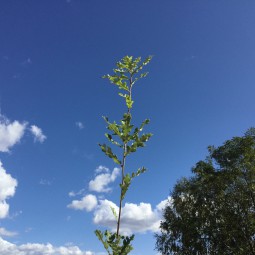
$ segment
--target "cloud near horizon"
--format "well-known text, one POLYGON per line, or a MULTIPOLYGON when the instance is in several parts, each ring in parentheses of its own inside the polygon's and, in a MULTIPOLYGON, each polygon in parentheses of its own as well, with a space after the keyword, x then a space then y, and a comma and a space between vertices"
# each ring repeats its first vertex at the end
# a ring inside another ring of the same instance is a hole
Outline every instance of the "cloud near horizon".
POLYGON ((0 238, 1 236, 4 237, 2 236, 11 237, 15 236, 19 233, 15 232, 9 231, 4 228, 0 228, 0 238))
MULTIPOLYGON (((168 199, 162 201, 153 209, 150 203, 146 203, 142 202, 138 204, 130 203, 125 203, 122 209, 121 232, 125 234, 129 235, 133 233, 158 232, 159 230, 160 222, 162 219, 162 210, 170 199, 168 196, 168 199)), ((93 220, 94 224, 107 227, 115 231, 116 225, 116 220, 114 216, 111 208, 113 208, 118 214, 119 208, 116 204, 111 201, 106 199, 102 200, 98 200, 96 196, 90 194, 85 196, 80 200, 75 200, 70 204, 66 207, 77 210, 83 210, 89 212, 93 211, 93 220)))
MULTIPOLYGON (((125 203, 122 208, 121 223, 121 232, 128 235, 134 233, 156 232, 159 231, 160 222, 162 219, 162 210, 171 199, 169 197, 159 203, 153 209, 151 204, 142 202, 138 204, 130 203, 125 203)), ((107 227, 113 230, 116 229, 116 220, 113 214, 112 207, 118 215, 119 207, 115 203, 109 200, 105 199, 100 199, 96 196, 92 194, 83 195, 83 197, 79 200, 74 200, 69 204, 67 206, 68 208, 76 210, 82 210, 88 212, 93 212, 93 220, 94 224, 107 227)), ((120 168, 114 168, 112 172, 107 167, 100 165, 95 171, 96 177, 89 182, 89 190, 99 193, 108 192, 112 190, 108 185, 115 181, 120 172, 120 168)), ((77 194, 73 192, 69 192, 69 196, 74 196, 77 194)))
POLYGON ((51 244, 49 243, 45 244, 35 243, 30 243, 19 245, 17 245, 7 241, 0 237, 0 254, 7 255, 23 255, 27 254, 32 255, 81 255, 95 255, 97 254, 91 251, 83 251, 77 246, 65 246, 55 247, 51 244))
MULTIPOLYGON (((133 233, 158 232, 159 230, 160 222, 162 219, 162 210, 165 206, 169 198, 162 201, 153 209, 150 203, 146 203, 142 202, 138 204, 130 203, 125 203, 122 209, 121 224, 121 229, 120 229, 123 234, 129 235, 133 233)), ((106 199, 102 200, 99 200, 98 205, 95 209, 94 212, 93 222, 98 225, 105 226, 113 230, 117 229, 116 228, 116 220, 112 212, 113 207, 118 214, 119 208, 116 204, 111 201, 106 199)))

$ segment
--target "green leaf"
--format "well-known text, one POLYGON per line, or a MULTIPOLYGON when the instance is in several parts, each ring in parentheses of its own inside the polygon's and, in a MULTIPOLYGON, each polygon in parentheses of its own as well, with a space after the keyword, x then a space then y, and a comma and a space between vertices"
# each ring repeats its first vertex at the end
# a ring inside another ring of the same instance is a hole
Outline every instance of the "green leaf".
POLYGON ((121 148, 123 147, 121 144, 114 140, 113 141, 112 135, 111 135, 107 133, 105 133, 105 135, 107 138, 111 143, 116 145, 121 148))
POLYGON ((105 242, 103 238, 103 234, 100 230, 96 230, 95 233, 96 235, 103 245, 105 249, 108 253, 110 255, 111 255, 110 251, 109 250, 109 245, 106 240, 105 242))
POLYGON ((126 98, 126 94, 120 93, 118 93, 118 95, 124 98, 126 98))
POLYGON ((125 98, 126 100, 126 104, 129 109, 131 109, 134 102, 135 101, 132 101, 131 97, 128 95, 127 94, 125 98))
POLYGON ((139 176, 141 174, 147 171, 148 170, 144 167, 140 168, 136 171, 138 172, 133 172, 131 176, 132 178, 132 179, 139 176))
POLYGON ((126 174, 123 179, 123 183, 121 185, 120 183, 121 191, 121 200, 123 200, 128 189, 131 183, 131 178, 129 174, 126 174))
POLYGON ((148 64, 149 64, 153 57, 152 55, 150 56, 149 56, 144 60, 143 64, 144 66, 148 64))
POLYGON ((117 222, 118 218, 117 213, 114 207, 110 206, 112 212, 117 222))
POLYGON ((148 74, 148 72, 144 72, 146 73, 142 73, 140 76, 140 78, 145 78, 148 74))
POLYGON ((112 151, 112 149, 108 146, 104 144, 103 145, 99 144, 99 145, 101 149, 105 154, 107 156, 112 159, 113 159, 114 162, 120 165, 121 165, 121 162, 118 158, 112 151))
POLYGON ((116 123, 117 122, 110 123, 108 119, 108 117, 102 116, 103 118, 106 122, 108 124, 107 129, 111 130, 112 132, 113 130, 113 134, 116 135, 120 136, 119 124, 118 126, 116 123))
POLYGON ((143 143, 147 142, 150 138, 152 135, 151 133, 147 133, 149 134, 144 134, 140 137, 139 141, 143 143))
POLYGON ((143 130, 144 126, 149 124, 150 120, 149 119, 145 119, 142 123, 139 129, 140 132, 143 130))

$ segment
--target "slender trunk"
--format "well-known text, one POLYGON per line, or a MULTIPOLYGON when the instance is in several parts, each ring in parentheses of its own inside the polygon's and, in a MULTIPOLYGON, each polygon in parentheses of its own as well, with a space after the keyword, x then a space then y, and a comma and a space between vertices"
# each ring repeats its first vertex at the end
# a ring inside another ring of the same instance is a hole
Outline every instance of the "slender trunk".
MULTIPOLYGON (((126 153, 127 151, 127 143, 124 143, 123 148, 123 153, 121 169, 122 175, 122 179, 121 184, 122 186, 124 184, 125 170, 126 153)), ((122 204, 122 191, 121 189, 120 195, 119 206, 119 210, 117 224, 117 230, 116 232, 118 238, 119 236, 120 224, 121 220, 122 204)), ((129 94, 131 100, 132 92, 132 74, 129 80, 129 94)), ((130 108, 128 108, 127 113, 128 114, 130 114, 130 108)))
MULTIPOLYGON (((120 222, 122 207, 122 191, 120 194, 119 209, 117 224, 117 237, 119 236, 120 222)), ((126 144, 124 144, 123 157, 121 168, 122 176, 122 181, 121 183, 123 186, 124 182, 124 172, 125 168, 126 152, 126 144)))

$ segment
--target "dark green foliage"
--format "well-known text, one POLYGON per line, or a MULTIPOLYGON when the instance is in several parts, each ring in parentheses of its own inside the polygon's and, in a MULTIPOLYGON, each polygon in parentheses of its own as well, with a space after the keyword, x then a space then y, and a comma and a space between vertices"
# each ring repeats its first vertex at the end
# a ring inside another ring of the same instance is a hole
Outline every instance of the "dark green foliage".
POLYGON ((131 242, 134 238, 134 235, 129 236, 131 237, 125 236, 117 236, 117 234, 115 233, 111 233, 111 232, 107 230, 104 232, 102 232, 98 230, 96 230, 95 233, 98 238, 103 244, 105 249, 109 255, 127 255, 133 248, 131 244, 131 242))
POLYGON ((168 204, 164 210, 164 218, 161 224, 161 234, 156 235, 156 249, 166 255, 174 254, 189 255, 212 255, 216 254, 227 255, 250 255, 255 254, 255 142, 254 129, 249 129, 243 137, 236 137, 227 141, 221 146, 217 148, 213 147, 208 147, 209 155, 205 161, 198 162, 192 170, 194 176, 190 178, 183 178, 176 184, 171 195, 172 199, 168 204))
POLYGON ((98 144, 105 155, 113 160, 116 164, 120 165, 122 175, 121 175, 119 207, 119 211, 118 213, 112 208, 111 208, 117 222, 116 233, 113 233, 107 230, 104 232, 97 230, 95 232, 99 240, 101 241, 109 255, 127 255, 133 248, 130 242, 134 239, 134 235, 129 236, 124 236, 119 234, 121 222, 121 215, 122 203, 133 179, 146 171, 145 167, 139 168, 136 172, 130 173, 125 173, 126 157, 137 151, 137 148, 144 147, 146 142, 149 140, 152 135, 151 133, 141 134, 145 125, 149 124, 149 119, 144 120, 140 126, 141 127, 136 127, 131 123, 132 119, 131 110, 135 101, 132 100, 132 90, 134 85, 138 80, 147 76, 148 72, 139 74, 143 67, 149 63, 152 57, 148 57, 142 63, 140 57, 134 59, 133 57, 127 56, 117 63, 117 68, 113 70, 114 74, 102 76, 118 87, 123 92, 118 95, 125 99, 125 103, 127 108, 127 112, 123 114, 123 116, 119 123, 109 121, 108 117, 103 117, 107 125, 107 129, 111 132, 105 134, 106 137, 111 144, 116 145, 120 153, 115 153, 110 146, 103 144, 98 144))

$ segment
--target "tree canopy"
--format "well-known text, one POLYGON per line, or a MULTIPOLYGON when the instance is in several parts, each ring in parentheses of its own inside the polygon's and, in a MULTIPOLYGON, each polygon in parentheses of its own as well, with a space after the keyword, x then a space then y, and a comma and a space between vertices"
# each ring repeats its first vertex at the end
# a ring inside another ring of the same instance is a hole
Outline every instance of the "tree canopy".
POLYGON ((216 148, 212 146, 208 147, 209 154, 206 159, 197 163, 192 169, 193 175, 189 178, 183 178, 177 182, 171 194, 171 198, 165 208, 163 214, 163 219, 161 223, 161 233, 156 235, 156 249, 164 255, 177 254, 188 255, 223 254, 234 255, 238 254, 248 255, 255 254, 255 129, 251 128, 241 137, 234 137, 230 140, 227 140, 223 145, 216 148))

